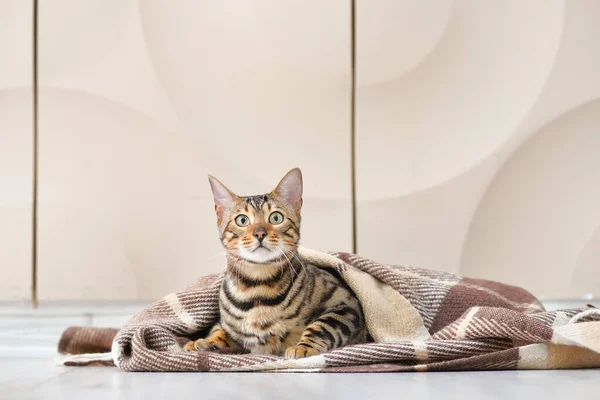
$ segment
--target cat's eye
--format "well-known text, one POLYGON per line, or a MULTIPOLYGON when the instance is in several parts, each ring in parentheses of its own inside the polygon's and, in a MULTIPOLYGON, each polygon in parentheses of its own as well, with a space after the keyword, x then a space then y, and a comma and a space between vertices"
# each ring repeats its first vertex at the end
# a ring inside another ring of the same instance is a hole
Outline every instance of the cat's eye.
POLYGON ((250 220, 249 220, 248 216, 247 216, 243 214, 239 214, 235 219, 236 224, 241 227, 244 227, 249 225, 250 220))
POLYGON ((277 225, 282 223, 284 219, 283 214, 279 212, 275 211, 276 212, 271 213, 269 217, 269 223, 273 225, 277 225))

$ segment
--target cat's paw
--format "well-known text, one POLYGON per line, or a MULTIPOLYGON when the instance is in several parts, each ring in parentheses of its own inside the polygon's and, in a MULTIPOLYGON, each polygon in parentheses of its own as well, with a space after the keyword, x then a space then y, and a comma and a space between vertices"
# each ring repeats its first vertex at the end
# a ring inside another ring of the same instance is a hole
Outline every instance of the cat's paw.
POLYGON ((293 346, 286 349, 284 356, 287 359, 297 359, 304 358, 316 355, 321 352, 313 347, 310 347, 302 344, 298 344, 300 345, 293 346))
POLYGON ((215 343, 213 343, 206 339, 199 339, 195 341, 191 341, 187 343, 183 346, 183 350, 189 352, 198 351, 211 350, 215 350, 219 348, 215 343))

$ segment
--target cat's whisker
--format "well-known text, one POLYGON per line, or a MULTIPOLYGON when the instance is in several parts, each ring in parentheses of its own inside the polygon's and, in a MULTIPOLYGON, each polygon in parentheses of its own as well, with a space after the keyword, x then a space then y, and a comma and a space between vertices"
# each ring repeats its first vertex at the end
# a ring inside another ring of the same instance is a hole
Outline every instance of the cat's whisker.
POLYGON ((207 257, 207 259, 213 259, 217 257, 222 255, 226 255, 227 253, 227 251, 222 251, 220 252, 215 254, 211 256, 207 257))
POLYGON ((240 275, 243 275, 243 273, 241 270, 241 266, 242 266, 244 262, 242 258, 243 257, 238 256, 238 259, 236 263, 236 270, 238 282, 239 282, 240 278, 240 275))
POLYGON ((302 267, 305 268, 305 267, 301 260, 298 256, 297 253, 294 253, 292 256, 292 258, 296 258, 302 267))
POLYGON ((239 282, 240 278, 239 279, 240 271, 239 264, 241 261, 241 257, 238 256, 233 266, 233 270, 236 276, 236 282, 239 282))
MULTIPOLYGON (((284 260, 283 259, 282 257, 278 257, 276 260, 277 264, 278 263, 280 262, 284 260)), ((282 277, 284 272, 284 268, 281 268, 280 271, 280 278, 282 277)))
MULTIPOLYGON (((283 251, 280 247, 277 247, 277 248, 284 257, 285 255, 283 251)), ((292 283, 293 285, 293 281, 294 277, 292 272, 290 270, 290 274, 292 283)), ((289 260, 288 262, 288 267, 289 265, 289 260)), ((283 272, 283 267, 282 270, 283 272)))
MULTIPOLYGON (((292 252, 291 250, 287 250, 287 254, 293 259, 294 258, 296 258, 302 267, 305 268, 304 264, 302 262, 298 256, 297 257, 297 252, 292 252)), ((284 249, 283 251, 285 251, 284 249)))
POLYGON ((291 262, 285 253, 285 251, 280 247, 278 247, 278 248, 283 256, 287 259, 289 267, 290 267, 291 271, 291 277, 292 283, 293 285, 294 273, 297 277, 298 273, 295 270, 291 262))

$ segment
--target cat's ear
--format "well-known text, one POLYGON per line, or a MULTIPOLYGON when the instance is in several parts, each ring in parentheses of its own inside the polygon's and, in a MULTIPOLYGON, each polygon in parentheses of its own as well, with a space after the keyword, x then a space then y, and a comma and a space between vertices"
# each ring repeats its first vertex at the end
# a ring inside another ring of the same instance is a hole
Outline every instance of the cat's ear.
POLYGON ((297 211, 299 211, 302 205, 303 184, 302 179, 302 174, 300 168, 294 168, 285 175, 274 190, 276 194, 297 211))
POLYGON ((208 175, 209 182, 211 186, 212 191, 215 205, 215 211, 219 219, 223 217, 225 211, 230 209, 234 203, 237 198, 237 196, 232 192, 222 183, 216 178, 210 175, 208 175))

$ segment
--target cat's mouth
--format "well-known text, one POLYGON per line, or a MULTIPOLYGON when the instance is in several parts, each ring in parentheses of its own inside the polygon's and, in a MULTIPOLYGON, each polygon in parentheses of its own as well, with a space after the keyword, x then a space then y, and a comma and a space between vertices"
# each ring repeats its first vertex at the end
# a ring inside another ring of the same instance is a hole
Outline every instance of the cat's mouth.
POLYGON ((265 251, 271 252, 271 249, 268 248, 261 243, 257 246, 256 246, 254 250, 252 250, 253 253, 262 249, 263 250, 267 250, 265 251))
POLYGON ((240 249, 240 256, 245 259, 251 261, 255 263, 265 263, 270 262, 277 258, 277 253, 263 244, 257 245, 252 249, 249 248, 245 249, 244 248, 240 249))

